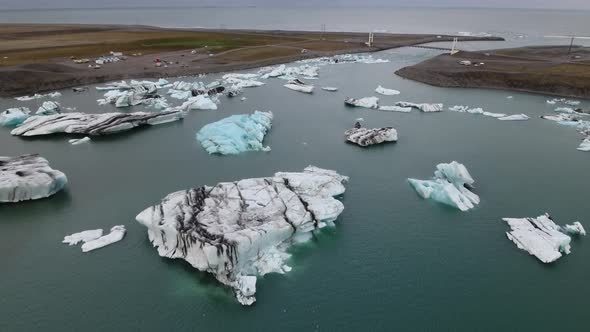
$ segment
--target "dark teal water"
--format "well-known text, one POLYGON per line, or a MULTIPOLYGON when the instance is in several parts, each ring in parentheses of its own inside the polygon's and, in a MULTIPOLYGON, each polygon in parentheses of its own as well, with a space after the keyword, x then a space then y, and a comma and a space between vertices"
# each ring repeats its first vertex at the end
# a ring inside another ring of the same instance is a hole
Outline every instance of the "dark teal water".
MULTIPOLYGON (((552 111, 544 96, 498 91, 436 88, 398 78, 392 73, 400 67, 435 55, 426 50, 402 49, 376 54, 393 62, 384 64, 352 64, 323 67, 315 86, 340 86, 339 93, 317 91, 310 96, 283 88, 281 80, 270 80, 265 87, 245 90, 246 102, 224 98, 218 111, 193 111, 181 122, 94 140, 88 145, 71 146, 63 136, 32 139, 12 137, 7 129, 0 129, 0 155, 39 153, 70 178, 67 189, 48 199, 0 206, 0 331, 225 331, 241 329, 260 331, 356 331, 360 330, 443 331, 583 331, 586 325, 590 267, 590 243, 585 238, 573 242, 572 254, 548 266, 516 248, 505 236, 506 226, 500 218, 534 216, 548 212, 562 225, 577 220, 589 227, 590 214, 587 205, 590 155, 576 150, 580 138, 575 131, 537 117, 552 111), (228 289, 182 262, 160 258, 149 243, 145 228, 134 221, 135 215, 170 192, 204 184, 270 175, 277 171, 299 171, 309 164, 336 170, 351 177, 342 200, 346 208, 333 228, 320 233, 310 242, 293 249, 292 272, 285 275, 268 275, 258 280, 257 303, 252 307, 240 307, 228 289), (201 126, 233 114, 248 113, 257 110, 272 110, 276 119, 264 142, 272 147, 271 153, 248 153, 233 157, 208 156, 193 137, 201 126), (482 203, 468 214, 419 198, 406 182, 407 177, 430 178, 437 163, 454 160, 464 163, 473 175, 482 203), (381 112, 344 107, 344 96, 371 96, 378 84, 402 91, 400 96, 380 97, 385 106, 399 100, 480 106, 490 112, 527 113, 532 119, 525 122, 503 122, 473 115, 448 112, 437 114, 381 112), (124 223, 129 231, 123 242, 86 254, 60 243, 64 235, 87 229, 104 228, 124 223), (365 149, 345 143, 342 135, 357 117, 364 117, 366 126, 394 126, 399 132, 399 143, 365 149)), ((110 106, 97 106, 95 101, 100 95, 93 91, 78 95, 65 91, 60 103, 87 113, 111 110, 110 106)), ((0 109, 27 104, 3 98, 0 109)))

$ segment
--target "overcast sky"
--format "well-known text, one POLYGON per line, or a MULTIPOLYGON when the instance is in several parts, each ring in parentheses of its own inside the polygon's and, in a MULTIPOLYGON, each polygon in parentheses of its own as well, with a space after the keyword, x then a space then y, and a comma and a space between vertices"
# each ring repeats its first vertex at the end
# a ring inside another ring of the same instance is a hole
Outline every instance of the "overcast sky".
POLYGON ((437 7, 486 7, 509 8, 539 8, 562 9, 590 9, 590 0, 298 0, 294 1, 289 0, 173 0, 53 0, 0 0, 0 10, 5 9, 63 8, 91 8, 160 6, 165 7, 192 6, 270 6, 274 7, 303 6, 357 6, 361 7, 376 6, 386 6, 390 7, 403 6, 416 7, 420 6, 437 7))

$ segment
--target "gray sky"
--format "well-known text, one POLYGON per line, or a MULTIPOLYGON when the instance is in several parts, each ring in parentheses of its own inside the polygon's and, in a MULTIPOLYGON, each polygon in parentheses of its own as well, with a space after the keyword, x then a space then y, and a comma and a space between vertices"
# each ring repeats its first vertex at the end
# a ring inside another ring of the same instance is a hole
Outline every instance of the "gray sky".
POLYGON ((539 8, 562 9, 590 9, 590 0, 299 0, 295 1, 289 0, 170 0, 101 0, 97 1, 87 0, 0 0, 0 10, 5 9, 59 8, 88 8, 160 6, 165 7, 188 6, 269 6, 276 7, 299 6, 357 6, 361 7, 374 6, 386 6, 390 7, 401 6, 417 7, 421 6, 436 7, 488 7, 511 8, 539 8))

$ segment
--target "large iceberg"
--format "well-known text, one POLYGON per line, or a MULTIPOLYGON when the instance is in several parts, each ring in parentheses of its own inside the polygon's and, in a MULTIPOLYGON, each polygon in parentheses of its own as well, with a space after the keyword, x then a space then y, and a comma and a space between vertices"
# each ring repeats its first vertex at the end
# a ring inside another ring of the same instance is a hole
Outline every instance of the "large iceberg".
POLYGON ((408 180, 411 185, 422 198, 429 199, 458 208, 462 211, 466 211, 475 207, 480 201, 479 196, 469 190, 467 187, 472 187, 473 183, 475 182, 464 165, 454 161, 450 163, 442 163, 437 165, 433 180, 419 180, 410 178, 408 180))
POLYGON ((272 112, 264 112, 256 111, 252 114, 234 115, 204 126, 195 136, 208 153, 225 155, 236 154, 247 151, 269 151, 270 147, 263 147, 262 142, 267 132, 271 128, 273 116, 272 112))
POLYGON ((83 252, 87 252, 101 248, 111 244, 122 240, 126 232, 124 225, 116 225, 111 228, 111 232, 108 234, 92 240, 87 241, 83 244, 81 248, 83 252))
POLYGON ((372 145, 379 144, 386 142, 396 142, 398 138, 397 132, 393 127, 375 128, 370 129, 366 128, 362 128, 360 122, 356 122, 354 128, 350 129, 345 132, 345 137, 347 141, 351 142, 364 147, 372 145))
POLYGON ((516 244, 518 248, 524 250, 538 258, 542 263, 551 263, 563 256, 561 254, 569 254, 571 250, 570 246, 571 238, 566 233, 571 232, 578 234, 585 235, 585 231, 579 222, 572 225, 566 225, 566 227, 561 227, 552 220, 549 214, 545 214, 535 218, 502 218, 510 227, 512 231, 506 232, 507 237, 516 244))
POLYGON ((285 264, 289 256, 287 249, 294 244, 310 237, 310 232, 332 224, 344 209, 343 204, 333 197, 343 194, 345 190, 343 183, 349 179, 333 171, 310 166, 302 172, 278 172, 272 177, 246 179, 234 182, 225 182, 212 186, 205 186, 171 193, 158 204, 148 208, 137 215, 136 220, 148 228, 148 236, 161 257, 184 259, 198 270, 211 273, 217 280, 233 289, 239 302, 244 305, 250 305, 255 302, 256 278, 270 272, 285 273, 292 269, 285 264))
POLYGON ((396 106, 405 107, 409 107, 418 109, 424 112, 439 112, 443 110, 444 105, 440 103, 435 104, 423 103, 418 104, 409 102, 400 101, 400 102, 395 103, 396 106))
POLYGON ((347 97, 344 102, 348 105, 357 107, 361 107, 374 109, 378 109, 379 98, 375 97, 366 97, 358 99, 354 98, 347 97))
POLYGON ((8 127, 12 127, 20 125, 23 122, 29 117, 30 111, 27 107, 20 107, 18 108, 12 108, 8 109, 0 114, 0 126, 8 127))
POLYGON ((380 85, 376 88, 375 92, 383 95, 390 96, 395 95, 399 95, 400 93, 400 91, 392 89, 388 89, 383 87, 380 85))
POLYGON ((67 178, 65 174, 50 167, 48 161, 36 154, 24 155, 17 157, 0 157, 0 202, 16 202, 44 198, 52 195, 63 189, 67 183, 67 178))
POLYGON ((11 131, 11 135, 22 136, 31 136, 46 135, 59 133, 93 135, 102 135, 111 134, 132 129, 141 126, 156 125, 176 121, 184 118, 185 112, 177 110, 171 110, 160 112, 110 113, 93 114, 81 113, 74 113, 60 114, 45 116, 33 116, 29 118, 18 127, 11 131))

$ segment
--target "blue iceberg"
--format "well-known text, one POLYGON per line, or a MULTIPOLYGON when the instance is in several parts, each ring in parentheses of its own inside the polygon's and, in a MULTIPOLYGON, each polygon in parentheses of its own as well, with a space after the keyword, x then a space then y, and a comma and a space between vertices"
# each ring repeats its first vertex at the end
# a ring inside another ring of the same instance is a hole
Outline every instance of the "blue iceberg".
POLYGON ((270 147, 263 147, 262 142, 268 130, 271 128, 273 116, 272 112, 264 112, 256 111, 252 114, 234 115, 204 126, 196 135, 197 139, 209 154, 215 153, 224 155, 237 154, 247 151, 270 151, 270 147))
POLYGON ((432 180, 428 180, 408 179, 410 184, 422 198, 429 199, 458 208, 462 211, 466 211, 475 207, 480 201, 479 196, 470 191, 467 186, 471 187, 475 181, 473 179, 464 165, 454 161, 446 164, 442 163, 437 165, 437 169, 432 180))
POLYGON ((21 107, 19 108, 12 108, 8 109, 0 114, 0 126, 8 127, 12 127, 20 125, 22 123, 29 117, 30 111, 27 107, 21 107))

